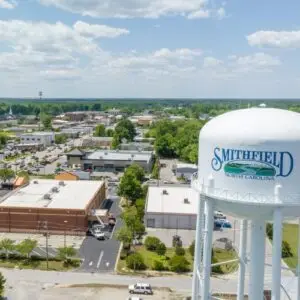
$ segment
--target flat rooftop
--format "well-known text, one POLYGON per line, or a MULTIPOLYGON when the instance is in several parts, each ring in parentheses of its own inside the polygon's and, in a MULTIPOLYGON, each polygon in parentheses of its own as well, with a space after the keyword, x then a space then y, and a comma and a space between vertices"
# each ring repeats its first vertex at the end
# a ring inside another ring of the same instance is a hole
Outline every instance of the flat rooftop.
POLYGON ((86 159, 91 160, 99 160, 118 161, 144 161, 148 162, 151 160, 153 153, 150 151, 115 151, 103 150, 99 150, 92 153, 87 153, 86 158, 86 159))
POLYGON ((59 180, 38 179, 32 181, 26 186, 16 191, 10 195, 0 203, 0 207, 20 207, 43 208, 68 209, 84 209, 103 184, 103 181, 64 181, 64 185, 59 185, 59 180), (45 194, 50 195, 50 199, 45 199, 45 194), (57 189, 57 191, 53 191, 57 189))
POLYGON ((54 135, 54 132, 34 132, 30 133, 25 133, 21 136, 47 136, 52 135, 50 136, 54 135))
POLYGON ((197 215, 197 205, 199 197, 198 193, 190 187, 162 186, 156 187, 157 186, 149 186, 148 190, 146 210, 147 213, 151 213, 188 214, 197 215), (185 203, 185 199, 188 199, 188 203, 185 203))

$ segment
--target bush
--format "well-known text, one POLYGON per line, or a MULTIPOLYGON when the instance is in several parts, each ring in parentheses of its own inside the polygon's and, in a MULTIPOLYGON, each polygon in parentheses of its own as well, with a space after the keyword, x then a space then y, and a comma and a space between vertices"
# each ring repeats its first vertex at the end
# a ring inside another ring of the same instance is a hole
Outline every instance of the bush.
MULTIPOLYGON (((211 273, 219 274, 223 274, 223 273, 222 269, 220 265, 216 266, 212 266, 211 271, 211 273)), ((214 263, 218 263, 218 261, 212 254, 212 258, 211 263, 214 264, 214 263)))
POLYGON ((126 259, 126 263, 127 267, 133 270, 145 270, 146 268, 146 264, 145 266, 144 260, 141 254, 137 253, 132 253, 134 254, 130 254, 126 259))
POLYGON ((184 256, 185 255, 185 251, 184 248, 180 247, 176 247, 175 250, 176 255, 180 256, 184 256))
POLYGON ((159 255, 161 256, 165 255, 167 249, 164 243, 160 242, 162 243, 158 244, 158 245, 155 252, 159 255))
POLYGON ((292 257, 293 255, 292 250, 291 252, 291 248, 288 242, 284 241, 282 241, 282 258, 292 257))
POLYGON ((128 255, 128 250, 122 249, 120 255, 120 259, 122 260, 126 259, 126 258, 128 255))
POLYGON ((189 246, 188 250, 192 257, 193 256, 194 258, 195 246, 195 242, 194 240, 190 246, 189 246))
POLYGON ((152 269, 158 271, 163 271, 167 269, 161 261, 155 260, 153 264, 152 269))
POLYGON ((179 273, 181 272, 185 272, 189 271, 189 263, 184 256, 181 256, 175 255, 170 259, 169 263, 171 271, 179 273))
POLYGON ((266 233, 269 239, 272 241, 273 237, 273 224, 267 223, 266 228, 266 233))
POLYGON ((156 251, 157 248, 160 243, 161 245, 161 241, 156 237, 153 237, 149 236, 145 239, 145 243, 144 244, 147 250, 152 251, 156 251))

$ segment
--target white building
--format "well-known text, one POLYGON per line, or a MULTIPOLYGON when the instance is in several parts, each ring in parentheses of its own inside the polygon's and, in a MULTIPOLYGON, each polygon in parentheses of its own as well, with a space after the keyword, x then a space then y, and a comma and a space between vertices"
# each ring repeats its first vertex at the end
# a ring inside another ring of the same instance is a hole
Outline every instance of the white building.
POLYGON ((40 144, 44 146, 48 146, 53 144, 55 139, 55 135, 54 132, 34 132, 32 133, 25 133, 20 136, 21 144, 40 144))
POLYGON ((194 164, 182 163, 177 163, 176 165, 175 174, 176 172, 176 177, 182 177, 186 179, 187 180, 191 180, 192 175, 196 172, 198 171, 198 166, 194 164))
POLYGON ((145 209, 145 215, 144 220, 146 227, 151 228, 179 229, 196 230, 197 209, 197 205, 199 197, 196 191, 189 187, 165 186, 149 186, 145 209))

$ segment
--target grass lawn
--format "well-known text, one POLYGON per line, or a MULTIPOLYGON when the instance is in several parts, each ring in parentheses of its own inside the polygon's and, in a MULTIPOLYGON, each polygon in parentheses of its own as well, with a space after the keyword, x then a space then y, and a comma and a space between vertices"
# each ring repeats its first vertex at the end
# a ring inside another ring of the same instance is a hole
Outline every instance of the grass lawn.
MULTIPOLYGON (((234 250, 230 251, 229 251, 222 249, 217 249, 214 249, 215 260, 216 258, 217 262, 222 262, 232 260, 237 258, 237 255, 235 251, 234 250)), ((238 268, 238 261, 236 262, 232 262, 227 264, 221 265, 221 269, 224 275, 225 274, 230 273, 236 271, 238 268)))
MULTIPOLYGON (((165 256, 160 256, 154 252, 146 250, 145 246, 136 246, 135 248, 137 252, 141 254, 143 257, 148 270, 152 269, 155 260, 162 262, 166 268, 169 267, 168 262, 170 258, 174 256, 175 252, 174 248, 168 248, 165 256)), ((235 251, 228 251, 220 249, 215 249, 214 253, 216 258, 218 262, 235 259, 237 257, 235 251)), ((236 263, 225 264, 221 266, 221 269, 224 274, 232 272, 236 270, 238 266, 238 262, 234 262, 236 263)), ((189 249, 184 249, 186 250, 185 257, 189 263, 189 271, 193 271, 193 259, 188 250, 189 249)), ((118 265, 118 271, 123 272, 126 268, 126 260, 119 260, 118 265)))
MULTIPOLYGON (((47 270, 47 262, 45 261, 34 261, 26 262, 26 260, 7 260, 1 259, 0 262, 0 267, 7 268, 13 268, 18 267, 21 269, 30 269, 47 270)), ((49 266, 48 270, 57 271, 62 271, 69 270, 73 267, 66 267, 64 266, 62 261, 53 261, 49 260, 48 264, 49 266)))
POLYGON ((284 224, 283 229, 283 240, 284 240, 289 243, 293 256, 288 258, 285 258, 284 260, 285 262, 290 268, 295 269, 297 266, 297 261, 298 255, 297 257, 298 237, 298 224, 284 224))

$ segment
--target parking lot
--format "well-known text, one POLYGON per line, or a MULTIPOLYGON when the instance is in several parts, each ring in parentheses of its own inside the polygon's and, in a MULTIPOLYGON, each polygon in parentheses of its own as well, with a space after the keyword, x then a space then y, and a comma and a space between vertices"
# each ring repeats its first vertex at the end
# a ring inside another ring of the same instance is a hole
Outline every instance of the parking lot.
POLYGON ((114 232, 119 229, 122 225, 121 220, 118 218, 121 212, 119 205, 119 198, 116 194, 117 189, 114 185, 110 190, 106 200, 102 204, 101 209, 108 209, 117 219, 116 223, 112 231, 110 232, 104 228, 107 238, 104 240, 98 240, 93 237, 86 237, 83 242, 79 250, 79 255, 83 262, 80 268, 80 271, 89 272, 110 272, 114 270, 118 253, 120 246, 120 242, 114 239, 114 232))

